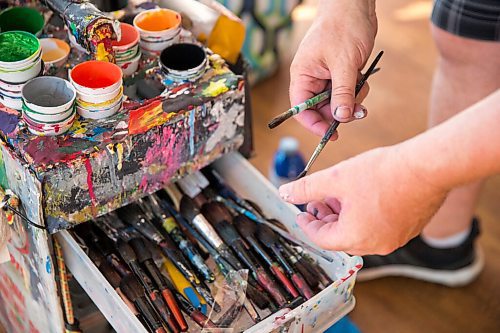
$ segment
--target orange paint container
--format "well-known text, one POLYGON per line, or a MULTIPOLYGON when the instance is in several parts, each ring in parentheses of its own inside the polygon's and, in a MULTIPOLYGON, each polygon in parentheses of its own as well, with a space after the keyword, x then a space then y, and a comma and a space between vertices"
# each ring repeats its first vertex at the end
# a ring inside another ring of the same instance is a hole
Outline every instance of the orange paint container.
POLYGON ((153 54, 159 54, 164 48, 177 42, 179 39, 181 28, 181 15, 177 12, 169 9, 160 8, 145 11, 137 15, 134 19, 133 23, 139 32, 140 34, 140 43, 141 47, 146 53, 153 54))

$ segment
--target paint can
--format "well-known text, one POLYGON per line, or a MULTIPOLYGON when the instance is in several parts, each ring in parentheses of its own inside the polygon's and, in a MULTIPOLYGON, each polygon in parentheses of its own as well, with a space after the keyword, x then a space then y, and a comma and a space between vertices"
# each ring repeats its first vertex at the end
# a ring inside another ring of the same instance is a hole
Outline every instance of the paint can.
POLYGON ((23 83, 37 76, 40 72, 42 68, 41 48, 39 40, 32 34, 21 31, 12 31, 8 32, 0 33, 0 80, 11 83, 23 83))
MULTIPOLYGON (((22 89, 26 82, 16 83, 12 83, 0 80, 0 103, 9 108, 19 111, 21 111, 22 107, 22 89)), ((37 76, 38 77, 43 75, 44 69, 43 62, 42 60, 42 65, 40 71, 37 76)))
POLYGON ((208 61, 206 53, 203 47, 189 43, 178 43, 180 44, 175 44, 168 47, 162 51, 159 60, 162 71, 168 78, 174 81, 194 81, 202 76, 206 70, 208 61))
POLYGON ((22 89, 22 116, 29 129, 33 134, 40 135, 57 135, 65 133, 72 125, 75 118, 75 107, 76 91, 72 84, 66 80, 56 77, 47 76, 35 78, 26 83, 22 89))
POLYGON ((132 75, 137 71, 142 54, 139 48, 139 44, 140 36, 139 31, 133 26, 129 24, 124 23, 120 23, 121 33, 121 37, 120 41, 113 41, 113 49, 115 53, 116 64, 121 68, 124 76, 128 76, 132 75))
POLYGON ((123 98, 123 87, 122 72, 119 66, 108 62, 98 61, 87 61, 76 66, 70 71, 69 78, 76 90, 76 111, 83 117, 93 119, 102 119, 113 115, 121 109, 123 98))
POLYGON ((56 74, 58 70, 64 66, 67 60, 71 50, 70 46, 64 41, 60 39, 54 38, 40 38, 40 43, 42 51, 42 59, 45 65, 45 69, 46 73, 56 74))
POLYGON ((181 30, 181 15, 175 11, 163 8, 153 9, 142 12, 135 17, 133 23, 139 32, 140 34, 140 45, 142 49, 146 54, 159 55, 162 50, 168 46, 178 42, 181 30))
POLYGON ((15 31, 24 31, 38 36, 40 35, 45 24, 43 15, 37 10, 33 8, 25 7, 11 7, 0 12, 0 32, 15 31))

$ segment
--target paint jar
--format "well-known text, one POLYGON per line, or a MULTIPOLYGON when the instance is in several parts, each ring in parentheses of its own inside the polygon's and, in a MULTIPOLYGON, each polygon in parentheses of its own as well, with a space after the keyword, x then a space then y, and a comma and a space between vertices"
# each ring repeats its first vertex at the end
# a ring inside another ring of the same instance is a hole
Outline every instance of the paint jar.
MULTIPOLYGON (((22 89, 26 82, 18 83, 11 83, 0 80, 0 103, 7 107, 11 108, 15 110, 21 111, 22 107, 22 89)), ((43 65, 42 67, 37 77, 43 75, 43 65)))
POLYGON ((168 47, 162 51, 159 60, 162 71, 168 78, 174 81, 194 81, 202 76, 206 70, 208 62, 206 52, 202 47, 195 44, 187 43, 178 43, 180 44, 175 44, 168 47))
POLYGON ((0 80, 11 83, 23 83, 37 76, 40 72, 42 68, 41 48, 39 40, 32 34, 20 31, 12 31, 8 32, 0 33, 0 80))
POLYGON ((23 119, 26 123, 31 133, 38 135, 57 135, 65 133, 72 125, 75 118, 75 107, 76 91, 69 81, 56 77, 46 76, 32 79, 23 86, 22 93, 22 103, 23 119))
POLYGON ((133 26, 129 24, 124 23, 120 23, 121 31, 121 37, 120 41, 113 41, 113 49, 115 53, 116 64, 121 68, 124 76, 128 76, 132 75, 137 71, 142 54, 139 48, 139 43, 140 35, 138 30, 133 26))
POLYGON ((6 9, 0 13, 0 31, 4 32, 11 31, 23 31, 39 36, 41 33, 45 23, 43 15, 37 10, 33 8, 25 7, 12 7, 6 9))
POLYGON ((68 58, 69 54, 71 50, 70 46, 64 41, 60 39, 54 38, 40 38, 40 43, 42 51, 42 59, 45 65, 45 71, 49 73, 55 73, 64 66, 68 58))
POLYGON ((82 117, 93 119, 102 119, 113 115, 121 109, 123 98, 123 89, 122 72, 119 66, 108 62, 98 61, 86 61, 74 67, 69 74, 69 78, 76 90, 76 110, 82 117))
POLYGON ((133 23, 139 32, 140 34, 140 44, 142 49, 146 54, 157 55, 168 46, 178 42, 181 29, 181 15, 177 12, 163 8, 158 9, 153 9, 142 12, 135 17, 133 23))

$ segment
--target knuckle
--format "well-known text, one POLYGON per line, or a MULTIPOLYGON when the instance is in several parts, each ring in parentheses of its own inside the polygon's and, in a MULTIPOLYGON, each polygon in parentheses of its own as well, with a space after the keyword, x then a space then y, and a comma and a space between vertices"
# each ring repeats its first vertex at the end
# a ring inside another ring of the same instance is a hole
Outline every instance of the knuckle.
POLYGON ((337 85, 332 88, 332 95, 336 97, 346 97, 353 98, 354 96, 354 88, 344 84, 339 84, 341 85, 337 85))

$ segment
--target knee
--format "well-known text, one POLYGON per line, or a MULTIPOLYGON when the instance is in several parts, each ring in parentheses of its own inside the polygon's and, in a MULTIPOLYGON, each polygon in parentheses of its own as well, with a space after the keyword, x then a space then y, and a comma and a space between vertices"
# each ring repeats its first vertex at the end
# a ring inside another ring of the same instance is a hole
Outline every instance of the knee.
POLYGON ((456 68, 474 68, 477 70, 483 69, 489 71, 497 72, 500 66, 500 57, 497 56, 500 54, 500 43, 495 43, 471 39, 462 37, 452 34, 433 25, 431 26, 432 33, 439 55, 439 59, 441 63, 456 68))

